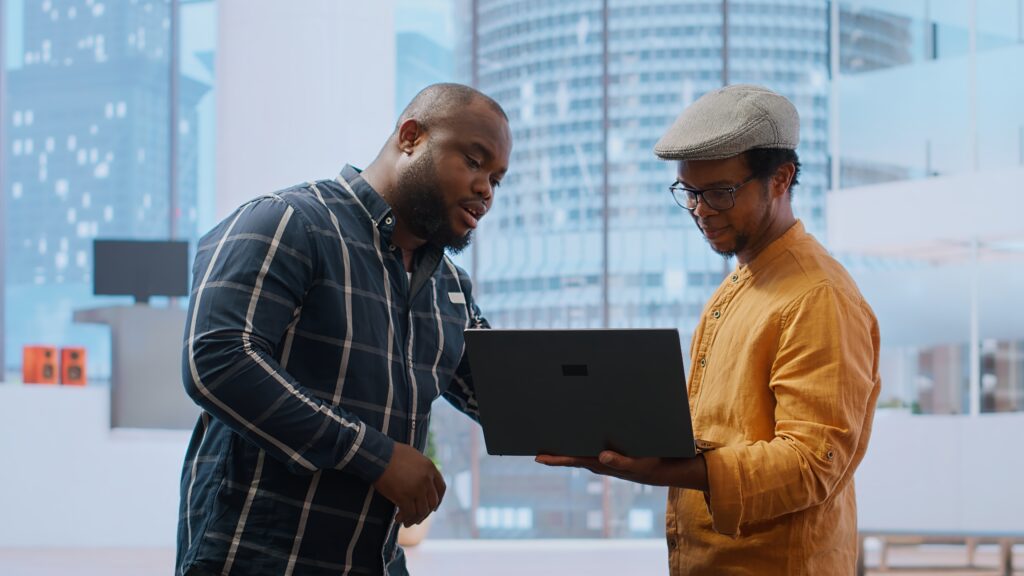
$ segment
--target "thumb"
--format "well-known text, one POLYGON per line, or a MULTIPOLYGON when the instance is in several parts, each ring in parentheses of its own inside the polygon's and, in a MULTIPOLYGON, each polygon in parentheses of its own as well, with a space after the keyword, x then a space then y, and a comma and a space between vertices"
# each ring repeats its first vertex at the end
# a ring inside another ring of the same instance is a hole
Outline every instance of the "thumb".
POLYGON ((606 466, 617 469, 622 467, 625 464, 623 456, 611 451, 604 451, 599 454, 598 459, 600 463, 606 466))

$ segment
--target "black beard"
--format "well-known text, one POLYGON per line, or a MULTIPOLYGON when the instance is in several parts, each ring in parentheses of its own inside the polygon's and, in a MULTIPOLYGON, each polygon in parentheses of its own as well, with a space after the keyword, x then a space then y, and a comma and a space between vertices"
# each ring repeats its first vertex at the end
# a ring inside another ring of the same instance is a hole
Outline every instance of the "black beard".
POLYGON ((749 243, 750 237, 747 235, 739 234, 736 238, 734 246, 730 249, 724 250, 719 250, 715 248, 707 238, 704 238, 706 242, 713 251, 727 261, 736 256, 736 254, 743 251, 749 243))
POLYGON ((460 253, 471 244, 472 240, 473 232, 471 229, 468 233, 460 237, 456 237, 453 233, 451 238, 442 247, 446 249, 450 254, 455 255, 460 253))
POLYGON ((398 216, 415 236, 424 239, 429 243, 443 249, 447 249, 451 254, 458 254, 470 244, 472 237, 472 232, 462 236, 457 235, 451 224, 448 210, 441 192, 437 173, 434 167, 432 150, 428 148, 405 172, 399 175, 393 209, 398 216))

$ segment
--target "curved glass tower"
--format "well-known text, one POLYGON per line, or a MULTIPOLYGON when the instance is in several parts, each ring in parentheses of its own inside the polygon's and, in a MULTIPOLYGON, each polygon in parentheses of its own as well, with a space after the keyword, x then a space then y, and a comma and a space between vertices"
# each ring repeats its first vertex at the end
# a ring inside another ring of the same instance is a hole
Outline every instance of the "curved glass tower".
POLYGON ((803 123, 800 153, 805 169, 794 200, 798 213, 813 232, 822 232, 822 195, 828 184, 828 9, 821 1, 800 1, 768 6, 761 2, 596 0, 576 0, 556 3, 476 0, 475 21, 466 32, 475 47, 472 68, 478 87, 502 103, 511 116, 515 142, 511 172, 497 195, 494 213, 479 232, 476 277, 487 310, 495 326, 540 327, 677 326, 687 338, 705 301, 729 265, 709 250, 687 214, 673 203, 666 187, 675 179, 675 164, 654 158, 652 146, 683 108, 702 94, 725 84, 748 82, 764 84, 790 97, 800 109, 803 123))
MULTIPOLYGON (((686 345, 706 300, 733 264, 712 253, 686 212, 675 205, 667 189, 676 176, 676 164, 659 160, 651 152, 656 141, 684 108, 705 93, 727 84, 754 83, 766 85, 792 99, 800 112, 802 173, 793 197, 794 209, 810 231, 824 241, 825 197, 833 173, 861 181, 891 178, 891 167, 850 160, 833 170, 829 155, 830 124, 830 88, 830 60, 843 69, 876 69, 909 59, 913 26, 907 19, 877 10, 813 0, 760 1, 750 0, 568 0, 558 3, 535 0, 460 0, 455 13, 461 21, 455 59, 462 78, 497 99, 510 115, 514 144, 510 172, 496 195, 494 211, 482 222, 470 261, 481 305, 494 327, 677 327, 686 345), (832 8, 843 26, 832 29, 832 8), (831 49, 841 46, 836 63, 831 49)), ((500 537, 648 537, 663 534, 664 490, 601 478, 585 472, 545 469, 523 459, 486 457, 480 437, 462 419, 441 411, 435 415, 447 473, 455 475, 457 503, 444 509, 446 534, 500 537)))
MULTIPOLYGON (((457 56, 464 79, 501 102, 510 116, 515 145, 509 174, 496 194, 495 208, 479 229, 471 263, 482 309, 495 327, 673 327, 688 341, 704 303, 732 264, 709 250, 687 213, 674 204, 667 187, 675 180, 676 166, 653 156, 653 144, 686 106, 704 93, 728 83, 761 82, 793 99, 803 119, 800 152, 804 170, 794 197, 795 209, 813 233, 822 233, 824 192, 828 187, 829 10, 821 0, 798 0, 768 4, 753 1, 529 0, 463 0, 456 12, 462 21, 457 56)), ((443 528, 452 535, 532 537, 648 537, 663 534, 664 491, 595 476, 585 472, 545 469, 526 459, 485 457, 481 441, 459 420, 437 412, 439 444, 451 448, 445 468, 464 480, 455 482, 461 510, 449 506, 443 528)))

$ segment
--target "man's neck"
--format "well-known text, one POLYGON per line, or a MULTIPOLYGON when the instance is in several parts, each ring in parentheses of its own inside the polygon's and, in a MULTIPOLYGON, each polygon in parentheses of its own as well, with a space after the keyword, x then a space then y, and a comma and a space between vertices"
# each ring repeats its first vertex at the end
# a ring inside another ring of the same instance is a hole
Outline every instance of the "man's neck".
POLYGON ((782 214, 777 218, 773 219, 764 232, 758 236, 758 241, 741 252, 736 254, 738 265, 745 266, 751 262, 770 245, 785 234, 796 222, 796 219, 790 211, 786 214, 782 214))
POLYGON ((392 237, 392 243, 401 249, 404 263, 406 271, 412 272, 415 252, 427 242, 415 236, 408 232, 396 215, 396 225, 392 237))
POLYGON ((394 210, 397 188, 394 170, 388 168, 389 163, 384 156, 380 155, 362 171, 361 176, 385 201, 392 209, 392 214, 395 219, 395 225, 392 235, 392 243, 402 249, 404 262, 407 270, 411 270, 412 257, 416 250, 425 244, 426 240, 418 237, 413 234, 394 210))
POLYGON ((379 157, 372 162, 361 172, 361 176, 388 204, 394 206, 391 198, 395 185, 395 178, 392 170, 386 170, 380 157, 379 157))
POLYGON ((418 237, 409 231, 397 214, 392 213, 395 219, 395 227, 392 235, 391 242, 406 251, 414 252, 426 243, 426 240, 418 237))

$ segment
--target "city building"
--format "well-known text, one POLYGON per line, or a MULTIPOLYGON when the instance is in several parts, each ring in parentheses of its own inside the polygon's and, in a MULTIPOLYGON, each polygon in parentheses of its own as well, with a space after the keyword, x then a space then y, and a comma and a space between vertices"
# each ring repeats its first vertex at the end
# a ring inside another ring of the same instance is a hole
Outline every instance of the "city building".
POLYGON ((203 65, 211 62, 203 50, 186 51, 185 75, 172 76, 172 16, 168 3, 150 0, 112 4, 95 1, 20 0, 8 3, 7 28, 18 33, 6 38, 6 95, 3 232, 7 249, 4 255, 6 369, 16 372, 21 363, 21 345, 34 343, 77 344, 89 347, 91 377, 101 379, 110 373, 108 338, 101 329, 71 324, 73 310, 113 301, 92 296, 92 241, 97 238, 137 239, 196 238, 199 215, 201 106, 211 89, 212 71, 203 65))
MULTIPOLYGON (((577 0, 556 3, 500 0, 462 1, 458 69, 463 78, 499 101, 510 115, 514 141, 512 168, 497 193, 492 215, 480 225, 471 263, 481 306, 494 327, 508 328, 678 327, 686 348, 704 303, 733 264, 709 250, 687 213, 674 204, 667 188, 675 179, 676 165, 653 157, 653 145, 684 107, 704 93, 728 83, 764 83, 793 99, 801 114, 801 183, 794 195, 796 210, 813 234, 824 235, 824 195, 829 186, 829 12, 826 3, 811 0, 768 4, 750 1, 645 1, 577 0)), ((466 471, 460 519, 476 524, 439 523, 471 535, 532 537, 648 537, 663 534, 665 491, 573 471, 543 469, 529 459, 484 457, 482 441, 470 427, 444 411, 436 419, 456 470, 466 471)))

